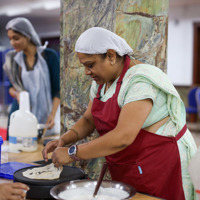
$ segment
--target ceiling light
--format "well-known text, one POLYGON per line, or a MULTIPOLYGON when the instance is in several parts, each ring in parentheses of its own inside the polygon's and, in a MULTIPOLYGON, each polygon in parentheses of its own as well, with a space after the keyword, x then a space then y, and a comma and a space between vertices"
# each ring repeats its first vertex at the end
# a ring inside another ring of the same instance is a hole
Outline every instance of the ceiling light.
POLYGON ((37 9, 43 9, 48 10, 59 9, 60 7, 60 1, 56 0, 40 0, 36 1, 29 1, 16 4, 17 3, 11 4, 13 5, 5 6, 1 7, 0 11, 0 15, 4 15, 11 16, 20 15, 30 13, 32 10, 37 9))
POLYGON ((44 3, 44 9, 49 10, 60 8, 60 1, 48 1, 44 3))
POLYGON ((1 12, 1 14, 6 14, 8 16, 13 16, 22 14, 26 14, 31 12, 31 9, 27 7, 18 6, 16 7, 11 7, 3 10, 5 11, 1 12))

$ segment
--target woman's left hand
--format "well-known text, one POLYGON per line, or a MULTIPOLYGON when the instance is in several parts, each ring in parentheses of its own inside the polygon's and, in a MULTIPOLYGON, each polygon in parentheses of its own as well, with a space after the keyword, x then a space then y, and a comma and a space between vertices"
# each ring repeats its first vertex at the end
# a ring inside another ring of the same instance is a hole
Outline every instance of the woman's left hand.
POLYGON ((55 125, 55 121, 54 120, 55 116, 51 113, 48 117, 46 124, 47 126, 48 124, 48 129, 54 128, 52 127, 55 125))
POLYGON ((14 183, 4 183, 0 184, 0 200, 21 200, 25 199, 26 195, 26 193, 29 189, 30 188, 26 185, 22 183, 16 182, 14 183))
POLYGON ((57 147, 54 151, 52 155, 52 161, 56 167, 58 167, 62 165, 68 164, 74 161, 73 159, 69 157, 68 152, 68 147, 57 147))

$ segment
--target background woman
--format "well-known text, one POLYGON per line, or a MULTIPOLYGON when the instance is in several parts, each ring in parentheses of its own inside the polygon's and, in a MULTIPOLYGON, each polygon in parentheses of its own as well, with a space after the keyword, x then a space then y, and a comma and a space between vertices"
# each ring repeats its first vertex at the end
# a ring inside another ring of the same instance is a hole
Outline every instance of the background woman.
POLYGON ((10 114, 19 108, 19 93, 24 90, 29 92, 31 107, 31 112, 37 117, 38 123, 44 124, 46 123, 51 130, 47 130, 46 134, 50 134, 59 133, 60 129, 60 115, 59 110, 60 98, 59 91, 60 93, 59 72, 59 60, 57 54, 53 49, 49 49, 45 46, 41 46, 40 40, 35 30, 30 21, 25 18, 15 18, 8 22, 6 26, 7 33, 10 40, 10 44, 13 46, 14 50, 7 53, 6 60, 4 65, 4 69, 12 85, 9 90, 10 95, 15 98, 11 109, 10 114))
POLYGON ((166 75, 161 70, 154 66, 142 63, 136 59, 131 59, 128 55, 132 53, 132 50, 125 40, 117 35, 105 29, 99 27, 95 27, 85 31, 78 39, 75 47, 80 63, 84 65, 86 75, 90 76, 93 80, 90 93, 90 101, 87 109, 82 118, 58 140, 49 142, 43 151, 43 157, 47 160, 48 153, 53 151, 52 158, 53 163, 57 166, 70 163, 76 160, 85 160, 105 156, 113 180, 125 182, 135 187, 137 191, 149 194, 161 198, 173 200, 190 200, 194 199, 194 190, 188 172, 188 163, 192 156, 196 150, 196 146, 191 134, 186 126, 186 115, 184 105, 177 92, 166 75), (86 143, 65 148, 65 145, 73 143, 90 135, 96 128, 101 137, 86 143))

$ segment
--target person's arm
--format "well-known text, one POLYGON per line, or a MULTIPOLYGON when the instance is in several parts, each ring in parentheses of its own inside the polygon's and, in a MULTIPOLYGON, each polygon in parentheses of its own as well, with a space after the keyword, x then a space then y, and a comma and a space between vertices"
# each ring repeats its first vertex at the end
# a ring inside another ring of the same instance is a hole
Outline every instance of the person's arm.
POLYGON ((77 141, 86 137, 91 134, 94 130, 95 128, 93 118, 91 112, 92 104, 91 100, 88 105, 87 109, 82 117, 76 123, 76 124, 72 127, 65 133, 59 138, 61 139, 51 141, 47 143, 47 144, 43 150, 42 155, 43 153, 43 159, 44 157, 45 161, 48 161, 48 153, 52 152, 58 147, 63 147, 66 145, 77 142, 77 141), (77 135, 78 132, 78 137, 77 135))
POLYGON ((49 70, 51 87, 52 105, 52 109, 50 114, 47 119, 46 124, 47 124, 49 129, 53 128, 54 124, 54 120, 56 112, 60 103, 60 70, 59 59, 57 54, 54 49, 47 48, 44 52, 44 58, 47 63, 48 68, 49 70))
POLYGON ((63 141, 65 145, 72 143, 74 143, 86 137, 92 133, 94 131, 95 127, 93 119, 91 112, 92 104, 91 100, 88 105, 88 107, 83 116, 78 120, 74 126, 69 129, 66 133, 61 136, 61 138, 63 141))
POLYGON ((52 99, 56 98, 54 97, 60 98, 60 65, 59 58, 55 50, 48 48, 44 50, 44 58, 47 63, 47 64, 49 71, 50 75, 51 91, 52 99))
POLYGON ((19 95, 20 93, 12 87, 9 88, 9 93, 13 98, 17 99, 17 100, 19 104, 19 95))
POLYGON ((26 195, 26 192, 25 191, 29 190, 29 187, 26 185, 21 183, 15 182, 17 183, 6 183, 0 184, 0 200, 10 200, 10 199, 14 200, 18 200, 22 199, 21 200, 25 199, 26 195))
POLYGON ((148 99, 137 101, 136 101, 126 104, 121 110, 117 125, 114 129, 103 136, 96 139, 90 142, 83 144, 79 145, 78 148, 79 150, 77 156, 82 159, 88 159, 105 156, 113 154, 118 152, 124 149, 133 143, 144 123, 151 111, 153 104, 152 105, 152 100, 148 99))
MULTIPOLYGON (((78 145, 78 150, 77 155, 80 159, 85 160, 110 155, 118 152, 124 149, 130 145, 135 139, 146 119, 151 111, 152 107, 152 100, 148 99, 136 101, 126 104, 121 110, 117 125, 115 128, 103 136, 86 143, 78 145)), ((58 166, 72 162, 73 162, 73 159, 69 157, 67 152, 69 147, 59 147, 55 149, 52 155, 52 160, 55 165, 58 166)), ((87 136, 87 132, 83 126, 82 120, 77 124, 73 128, 80 132, 80 138, 87 136), (83 129, 81 132, 81 127, 83 129)), ((69 142, 69 138, 66 133, 62 140, 69 142)))
POLYGON ((54 97, 52 104, 52 110, 48 117, 46 124, 47 124, 49 129, 51 129, 54 125, 54 121, 56 113, 57 110, 60 103, 60 99, 58 97, 54 97))

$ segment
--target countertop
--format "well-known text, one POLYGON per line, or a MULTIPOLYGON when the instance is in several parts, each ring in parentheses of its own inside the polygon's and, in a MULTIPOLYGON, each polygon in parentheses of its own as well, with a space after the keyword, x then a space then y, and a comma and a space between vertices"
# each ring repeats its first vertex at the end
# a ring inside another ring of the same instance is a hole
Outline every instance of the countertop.
MULTIPOLYGON (((31 163, 35 161, 42 160, 43 160, 42 155, 42 149, 44 148, 42 144, 43 144, 43 140, 46 138, 41 138, 39 142, 37 151, 33 152, 29 153, 31 152, 10 153, 6 152, 1 152, 1 163, 12 162, 10 161, 14 162, 31 163)), ((130 200, 159 200, 159 198, 152 197, 148 195, 139 193, 135 193, 137 194, 130 200)), ((0 183, 11 182, 11 180, 7 179, 0 178, 0 183)), ((6 140, 2 146, 3 149, 5 149, 8 147, 8 143, 6 140)))

